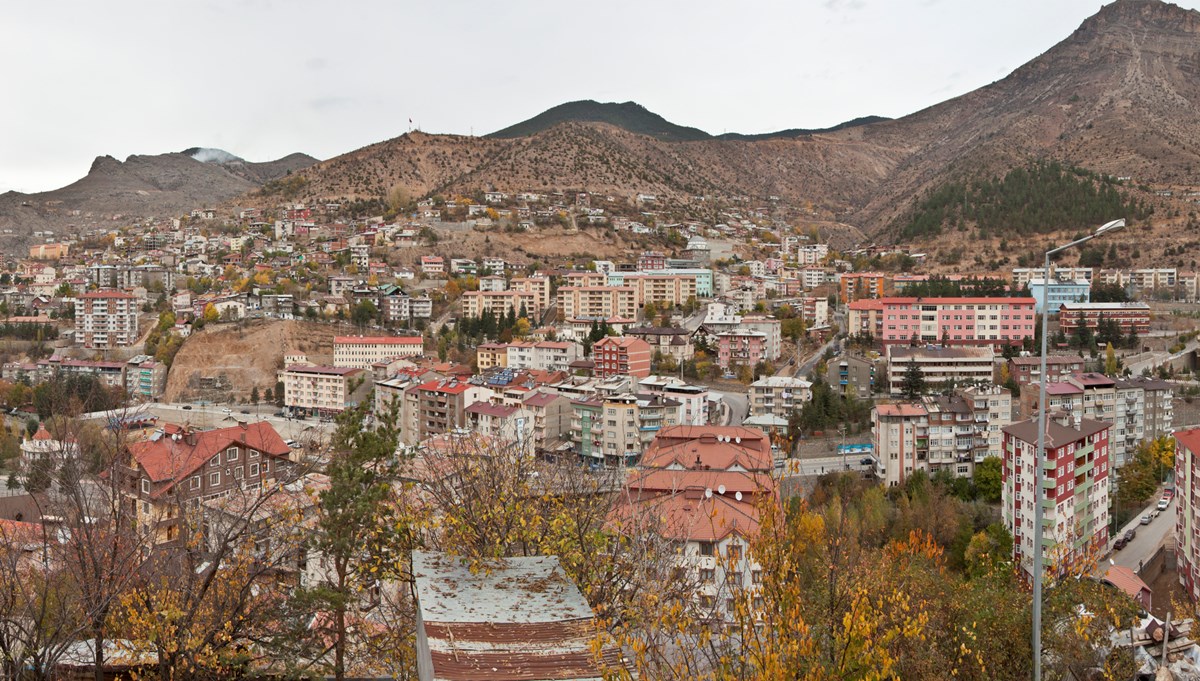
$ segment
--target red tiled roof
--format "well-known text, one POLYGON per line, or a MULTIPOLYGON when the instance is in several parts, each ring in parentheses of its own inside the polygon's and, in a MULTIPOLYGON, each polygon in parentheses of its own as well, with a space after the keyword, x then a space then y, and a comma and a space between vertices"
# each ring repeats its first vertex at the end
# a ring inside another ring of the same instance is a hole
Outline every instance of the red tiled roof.
POLYGON ((1173 436, 1176 441, 1195 454, 1200 454, 1200 428, 1194 428, 1192 429, 1174 431, 1173 436))
POLYGON ((240 444, 248 448, 257 450, 267 455, 279 457, 285 456, 291 451, 281 437, 268 422, 263 421, 213 430, 196 432, 192 435, 194 444, 189 444, 189 436, 176 426, 165 428, 165 435, 159 439, 131 443, 127 448, 137 464, 153 482, 171 481, 176 482, 192 474, 216 454, 234 444, 240 444))

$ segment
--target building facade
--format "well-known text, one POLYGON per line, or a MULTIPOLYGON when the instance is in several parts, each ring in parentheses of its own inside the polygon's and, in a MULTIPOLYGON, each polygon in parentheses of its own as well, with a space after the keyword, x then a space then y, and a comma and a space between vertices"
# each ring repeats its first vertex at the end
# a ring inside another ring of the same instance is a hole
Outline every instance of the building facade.
POLYGON ((129 293, 113 290, 99 290, 82 293, 75 298, 75 343, 85 348, 94 349, 105 349, 130 346, 138 340, 138 299, 129 293))

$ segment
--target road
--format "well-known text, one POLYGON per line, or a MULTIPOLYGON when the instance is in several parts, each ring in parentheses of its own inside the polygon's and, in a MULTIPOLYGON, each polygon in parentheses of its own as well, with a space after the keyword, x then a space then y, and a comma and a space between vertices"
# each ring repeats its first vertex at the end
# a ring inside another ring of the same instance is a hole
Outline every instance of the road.
POLYGON ((1152 371, 1162 364, 1175 359, 1189 352, 1197 350, 1200 346, 1200 339, 1194 339, 1185 345, 1185 349, 1178 353, 1172 354, 1165 351, 1156 351, 1149 353, 1149 358, 1142 360, 1125 364, 1131 373, 1136 376, 1141 374, 1144 369, 1148 369, 1152 371))
POLYGON ((782 475, 786 477, 791 476, 812 476, 846 470, 862 472, 873 471, 873 465, 862 465, 863 455, 857 455, 837 456, 783 460, 784 467, 782 475))
MULTIPOLYGON (((1113 552, 1111 559, 1118 565, 1138 570, 1143 561, 1149 560, 1167 535, 1174 530, 1176 518, 1176 509, 1178 504, 1173 501, 1170 505, 1147 525, 1140 525, 1140 518, 1154 510, 1161 495, 1155 497, 1152 503, 1123 528, 1112 539, 1122 536, 1129 529, 1136 529, 1137 533, 1133 541, 1121 550, 1113 552)), ((1106 569, 1106 564, 1101 563, 1100 569, 1106 569)))
POLYGON ((828 341, 819 348, 810 356, 797 366, 793 376, 797 377, 806 378, 811 376, 815 364, 822 358, 827 350, 833 347, 839 342, 835 336, 828 341))
POLYGON ((721 391, 722 400, 726 406, 724 425, 737 426, 741 425, 748 416, 749 406, 749 396, 745 393, 721 391))
POLYGON ((684 320, 680 325, 690 333, 695 332, 705 320, 707 315, 707 307, 702 307, 701 309, 684 320))

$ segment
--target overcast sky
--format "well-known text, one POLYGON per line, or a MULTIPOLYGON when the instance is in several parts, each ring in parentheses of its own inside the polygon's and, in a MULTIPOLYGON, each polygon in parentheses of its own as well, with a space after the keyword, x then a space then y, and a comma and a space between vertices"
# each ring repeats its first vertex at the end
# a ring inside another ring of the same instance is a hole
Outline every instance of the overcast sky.
POLYGON ((671 121, 710 131, 764 132, 793 127, 824 127, 863 115, 901 116, 995 81, 1063 39, 1103 4, 1095 0, 784 0, 778 2, 499 0, 484 1, 308 0, 61 0, 7 3, 0 26, 0 88, 0 190, 40 191, 60 187, 84 175, 97 155, 153 154, 199 146, 219 147, 253 161, 270 160, 298 150, 324 159, 406 132, 410 117, 424 131, 484 135, 570 100, 636 101, 671 121))

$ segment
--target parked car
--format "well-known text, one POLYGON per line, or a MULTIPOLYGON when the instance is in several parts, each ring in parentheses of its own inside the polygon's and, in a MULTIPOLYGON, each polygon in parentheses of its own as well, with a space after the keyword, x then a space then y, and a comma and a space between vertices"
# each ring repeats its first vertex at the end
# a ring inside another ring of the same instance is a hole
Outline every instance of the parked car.
POLYGON ((222 412, 226 414, 230 414, 232 413, 232 409, 227 407, 222 409, 222 412))
POLYGON ((1156 508, 1160 511, 1167 510, 1170 500, 1164 497, 1158 503, 1156 508))
POLYGON ((1174 488, 1166 488, 1163 494, 1163 498, 1169 501, 1174 497, 1175 492, 1174 488))
POLYGON ((242 414, 250 414, 250 411, 247 409, 243 409, 239 412, 242 414))
POLYGON ((1124 537, 1120 537, 1114 542, 1113 549, 1116 550, 1121 550, 1127 545, 1128 541, 1124 537))
POLYGON ((183 405, 182 408, 184 410, 191 410, 193 409, 192 405, 183 405))
POLYGON ((871 457, 865 457, 860 461, 860 465, 865 467, 870 466, 875 466, 875 460, 871 457))
POLYGON ((1136 536, 1136 528, 1131 528, 1126 531, 1123 538, 1128 542, 1132 541, 1136 536))
POLYGON ((1152 520, 1151 516, 1147 514, 1142 516, 1140 522, 1141 525, 1146 525, 1150 524, 1152 520))

